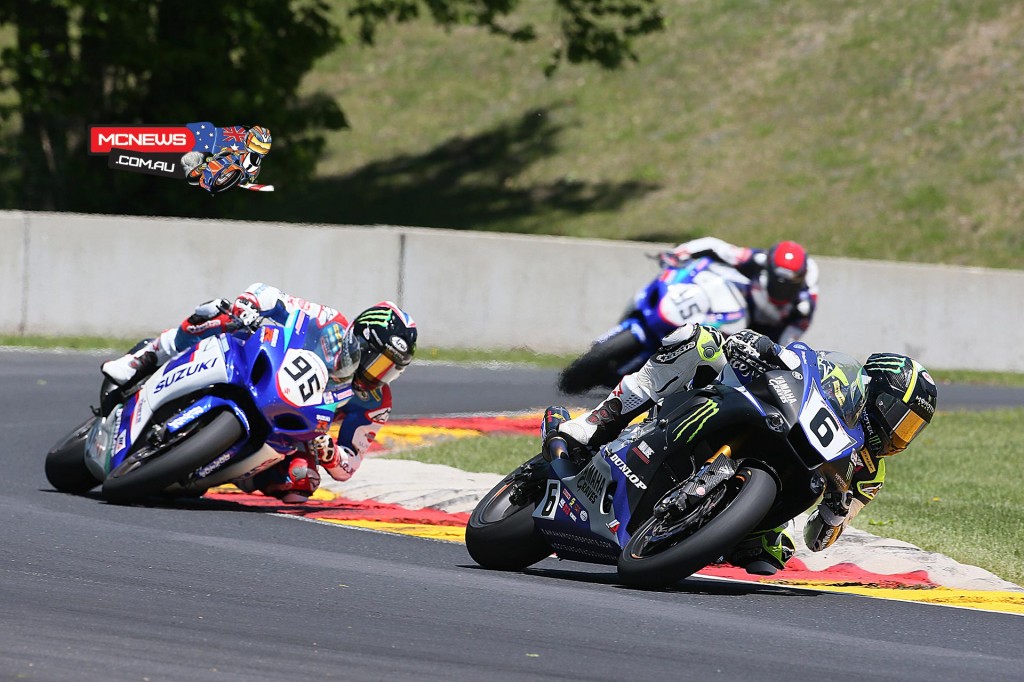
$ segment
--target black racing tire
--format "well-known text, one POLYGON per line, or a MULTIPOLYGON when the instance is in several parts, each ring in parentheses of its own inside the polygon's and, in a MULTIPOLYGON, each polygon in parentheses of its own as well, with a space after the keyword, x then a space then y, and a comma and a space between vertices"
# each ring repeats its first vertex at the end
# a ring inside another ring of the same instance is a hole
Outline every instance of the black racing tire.
POLYGON ((759 469, 744 467, 730 480, 739 484, 739 489, 714 518, 690 535, 670 546, 658 549, 654 554, 645 551, 645 542, 660 521, 654 516, 637 528, 623 549, 618 561, 618 574, 622 583, 636 587, 653 588, 669 586, 690 575, 722 556, 745 537, 762 520, 774 501, 779 489, 772 475, 759 469))
POLYGON ((233 170, 224 171, 223 174, 218 176, 211 190, 211 194, 215 194, 224 192, 234 187, 240 183, 243 177, 243 173, 241 169, 231 169, 233 170))
MULTIPOLYGON (((520 506, 511 505, 508 492, 515 474, 523 468, 521 467, 504 479, 483 497, 472 513, 466 528, 465 541, 470 555, 481 567, 494 570, 518 571, 538 562, 550 555, 552 550, 535 526, 532 515, 536 507, 536 501, 520 506)), ((539 456, 530 462, 538 461, 539 456)))
POLYGON ((109 475, 103 483, 102 493, 107 500, 114 503, 123 504, 141 501, 160 492, 169 485, 184 479, 192 472, 210 462, 234 445, 244 433, 243 427, 234 413, 225 411, 217 415, 207 424, 199 428, 161 454, 155 455, 127 473, 115 476, 117 469, 109 475))
POLYGON ((567 394, 580 394, 598 386, 614 387, 621 378, 618 368, 638 354, 643 346, 627 328, 622 330, 605 340, 594 344, 588 351, 575 360, 561 372, 558 382, 559 390, 567 394))
POLYGON ((85 462, 85 444, 87 436, 97 417, 91 417, 63 439, 48 452, 45 461, 45 474, 50 484, 59 492, 78 494, 83 494, 100 485, 101 481, 92 474, 85 462))

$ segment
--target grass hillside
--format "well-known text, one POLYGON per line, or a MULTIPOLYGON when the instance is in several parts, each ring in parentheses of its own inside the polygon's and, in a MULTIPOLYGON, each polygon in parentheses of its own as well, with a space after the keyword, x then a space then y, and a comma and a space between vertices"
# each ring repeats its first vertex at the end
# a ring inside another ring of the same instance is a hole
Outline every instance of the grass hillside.
MULTIPOLYGON (((374 48, 346 45, 320 62, 305 85, 337 96, 353 127, 329 136, 328 151, 300 208, 265 217, 347 223, 386 223, 488 230, 673 241, 709 234, 756 246, 786 237, 800 240, 817 254, 1006 267, 1024 264, 1024 141, 1024 4, 1008 1, 861 0, 845 1, 664 0, 668 31, 638 43, 640 63, 610 74, 595 67, 564 67, 548 80, 541 73, 553 36, 542 32, 538 44, 518 45, 468 28, 447 32, 423 22, 383 29, 374 48)), ((548 0, 525 0, 521 17, 546 22, 554 4, 548 0)))

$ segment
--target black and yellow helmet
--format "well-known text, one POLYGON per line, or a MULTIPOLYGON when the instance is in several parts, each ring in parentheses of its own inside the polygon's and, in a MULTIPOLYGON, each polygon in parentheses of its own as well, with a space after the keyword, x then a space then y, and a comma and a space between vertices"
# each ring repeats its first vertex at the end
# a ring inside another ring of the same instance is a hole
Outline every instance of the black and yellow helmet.
POLYGON ((865 371, 870 378, 867 388, 867 404, 864 412, 865 420, 865 439, 869 454, 874 457, 882 457, 900 453, 930 423, 937 405, 937 387, 925 368, 911 358, 903 355, 888 353, 877 353, 869 356, 864 366, 865 371))
POLYGON ((350 329, 361 350, 359 365, 356 370, 353 385, 358 390, 370 391, 393 381, 411 364, 415 353, 418 334, 416 323, 409 314, 390 301, 383 301, 365 310, 356 317, 350 329))

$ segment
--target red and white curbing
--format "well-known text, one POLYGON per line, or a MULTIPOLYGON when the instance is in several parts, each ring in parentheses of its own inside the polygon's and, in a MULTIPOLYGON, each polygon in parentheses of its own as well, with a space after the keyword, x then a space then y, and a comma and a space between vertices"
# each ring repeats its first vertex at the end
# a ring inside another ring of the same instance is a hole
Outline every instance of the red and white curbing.
MULTIPOLYGON (((791 530, 798 546, 794 568, 799 566, 801 576, 806 577, 808 571, 826 580, 830 571, 841 573, 844 580, 852 579, 849 569, 854 566, 861 578, 871 574, 873 583, 885 582, 884 576, 893 576, 893 582, 967 590, 1024 592, 1024 588, 1004 580, 978 567, 962 564, 940 554, 925 551, 909 543, 880 537, 854 528, 848 529, 836 544, 821 553, 810 552, 802 544, 803 523, 807 517, 803 515, 794 520, 791 530)), ((344 498, 394 504, 410 509, 432 509, 452 513, 469 513, 476 503, 503 476, 495 474, 468 473, 452 467, 403 460, 370 458, 364 462, 358 475, 348 482, 340 483, 327 479, 323 487, 344 498)), ((773 578, 785 578, 788 570, 773 578)))

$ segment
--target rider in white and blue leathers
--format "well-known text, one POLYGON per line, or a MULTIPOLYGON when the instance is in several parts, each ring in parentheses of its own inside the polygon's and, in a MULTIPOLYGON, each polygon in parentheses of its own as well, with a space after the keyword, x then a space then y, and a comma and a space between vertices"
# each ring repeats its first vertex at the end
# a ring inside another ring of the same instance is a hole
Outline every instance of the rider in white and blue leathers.
POLYGON ((818 266, 801 245, 792 241, 782 241, 765 250, 736 246, 716 237, 704 237, 685 242, 659 256, 662 267, 676 267, 689 258, 709 257, 730 266, 751 281, 746 295, 750 318, 749 328, 768 336, 775 342, 786 345, 799 339, 809 327, 816 308, 818 296, 818 266))
POLYGON ((266 284, 254 283, 232 302, 220 298, 202 304, 178 326, 168 329, 137 351, 103 364, 101 371, 120 387, 132 385, 148 376, 174 356, 204 339, 218 334, 256 331, 264 317, 283 325, 294 310, 303 310, 321 327, 320 354, 328 369, 330 382, 327 387, 332 402, 342 402, 332 423, 339 429, 337 439, 325 434, 298 448, 280 463, 240 484, 250 491, 256 489, 290 503, 304 502, 319 487, 318 463, 336 480, 345 481, 354 474, 381 427, 389 420, 392 403, 390 385, 413 360, 418 330, 412 318, 394 303, 384 301, 360 313, 351 324, 335 309, 292 296, 266 284))

